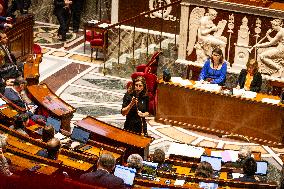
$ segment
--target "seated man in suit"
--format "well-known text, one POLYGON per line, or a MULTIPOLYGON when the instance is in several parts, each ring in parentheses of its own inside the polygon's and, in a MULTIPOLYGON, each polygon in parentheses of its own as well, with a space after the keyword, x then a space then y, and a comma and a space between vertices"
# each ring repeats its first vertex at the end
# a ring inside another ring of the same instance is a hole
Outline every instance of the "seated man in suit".
POLYGON ((255 173, 257 170, 257 164, 255 160, 251 157, 250 157, 246 159, 245 160, 243 163, 243 167, 242 165, 244 176, 237 179, 236 180, 244 182, 257 182, 256 178, 255 177, 255 173))
POLYGON ((107 153, 100 155, 97 166, 97 170, 94 172, 86 173, 80 176, 80 180, 85 183, 103 187, 110 189, 123 189, 125 188, 124 183, 122 179, 117 177, 112 174, 111 173, 115 166, 115 159, 113 155, 108 153, 107 153))
POLYGON ((56 138, 54 138, 50 139, 47 143, 47 147, 48 145, 47 149, 41 150, 37 152, 37 155, 47 158, 55 160, 58 158, 59 151, 61 146, 60 140, 56 138))
POLYGON ((33 103, 29 103, 29 105, 23 98, 21 94, 21 92, 23 89, 23 83, 24 85, 26 81, 22 79, 15 79, 12 86, 9 86, 9 85, 5 87, 4 96, 11 101, 16 105, 26 110, 29 115, 33 121, 37 122, 37 123, 45 125, 46 118, 44 116, 38 115, 35 114, 36 109, 37 105, 36 107, 33 103))
POLYGON ((10 128, 15 130, 20 133, 24 135, 27 135, 28 137, 28 134, 26 130, 27 125, 28 127, 29 121, 29 115, 26 113, 21 113, 23 114, 18 114, 16 117, 16 121, 15 119, 14 125, 10 126, 10 128))

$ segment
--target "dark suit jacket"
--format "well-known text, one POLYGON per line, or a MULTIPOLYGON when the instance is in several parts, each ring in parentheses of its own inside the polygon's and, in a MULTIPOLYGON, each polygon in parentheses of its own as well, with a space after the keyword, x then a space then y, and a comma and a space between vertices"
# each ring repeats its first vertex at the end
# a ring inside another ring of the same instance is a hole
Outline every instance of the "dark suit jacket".
MULTIPOLYGON (((257 92, 259 92, 261 89, 262 81, 262 77, 260 73, 258 72, 256 72, 253 77, 253 79, 250 86, 250 91, 257 92)), ((244 88, 244 86, 246 79, 247 71, 246 69, 242 69, 239 76, 238 81, 238 85, 239 83, 240 88, 244 88)))
POLYGON ((109 173, 104 170, 98 169, 98 170, 94 172, 86 173, 80 176, 80 180, 85 183, 98 186, 105 187, 111 189, 124 189, 125 187, 124 183, 122 179, 115 176, 109 173))
POLYGON ((244 175, 244 176, 237 179, 235 179, 235 180, 243 182, 257 182, 257 180, 253 177, 255 176, 250 176, 244 175))
POLYGON ((26 109, 25 103, 20 97, 18 93, 16 92, 11 88, 6 87, 5 89, 4 96, 10 100, 11 101, 18 106, 23 108, 26 109))

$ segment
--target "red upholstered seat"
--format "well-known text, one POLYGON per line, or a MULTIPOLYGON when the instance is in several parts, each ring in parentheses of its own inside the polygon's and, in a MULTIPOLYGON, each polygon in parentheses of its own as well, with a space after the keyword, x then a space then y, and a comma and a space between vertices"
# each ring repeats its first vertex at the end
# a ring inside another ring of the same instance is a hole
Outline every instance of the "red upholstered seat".
POLYGON ((36 44, 33 44, 33 53, 36 54, 41 54, 42 53, 42 49, 41 49, 40 45, 36 44))
POLYGON ((102 38, 96 38, 92 40, 91 39, 90 44, 92 46, 102 46, 104 42, 102 38))
POLYGON ((104 54, 104 59, 106 58, 108 43, 108 41, 107 30, 102 29, 98 27, 96 31, 93 31, 93 38, 90 42, 91 52, 91 62, 93 58, 93 52, 95 48, 96 50, 96 57, 97 59, 98 49, 102 49, 104 54))
POLYGON ((153 115, 155 115, 156 109, 156 98, 157 80, 157 76, 151 73, 137 72, 136 72, 131 75, 132 80, 139 76, 141 76, 145 78, 148 92, 149 100, 149 106, 148 104, 149 109, 149 113, 153 115))
POLYGON ((152 73, 156 75, 157 74, 157 70, 159 58, 159 56, 161 53, 161 51, 156 51, 158 52, 155 52, 152 56, 150 60, 147 64, 142 64, 137 66, 136 69, 137 72, 143 72, 152 73))

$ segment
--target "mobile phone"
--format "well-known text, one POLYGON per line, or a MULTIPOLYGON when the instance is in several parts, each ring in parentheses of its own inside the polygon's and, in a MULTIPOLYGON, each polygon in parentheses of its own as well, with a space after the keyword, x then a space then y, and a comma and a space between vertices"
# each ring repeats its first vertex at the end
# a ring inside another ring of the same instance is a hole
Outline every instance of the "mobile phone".
POLYGON ((168 184, 168 186, 171 182, 171 180, 165 180, 165 184, 168 184))

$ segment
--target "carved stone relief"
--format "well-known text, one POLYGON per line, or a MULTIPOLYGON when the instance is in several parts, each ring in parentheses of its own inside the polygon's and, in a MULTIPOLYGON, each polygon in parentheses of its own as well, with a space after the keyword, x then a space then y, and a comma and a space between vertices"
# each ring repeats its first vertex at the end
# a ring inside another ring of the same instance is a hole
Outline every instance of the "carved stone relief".
POLYGON ((187 48, 187 55, 191 54, 194 47, 196 50, 197 62, 202 63, 211 55, 212 50, 217 47, 221 48, 223 50, 223 54, 225 54, 225 48, 227 43, 227 39, 225 36, 221 36, 227 23, 227 20, 220 20, 216 26, 213 22, 217 15, 217 11, 213 9, 208 9, 208 13, 204 14, 206 9, 196 7, 191 13, 189 23, 189 28, 188 39, 189 37, 187 48), (197 37, 197 42, 196 40, 197 37))
POLYGON ((248 52, 249 44, 249 35, 250 33, 248 25, 248 20, 245 16, 242 20, 242 25, 241 25, 239 30, 238 31, 238 37, 237 42, 235 45, 235 55, 234 60, 233 69, 238 69, 236 70, 244 69, 249 58, 249 50, 248 52))

